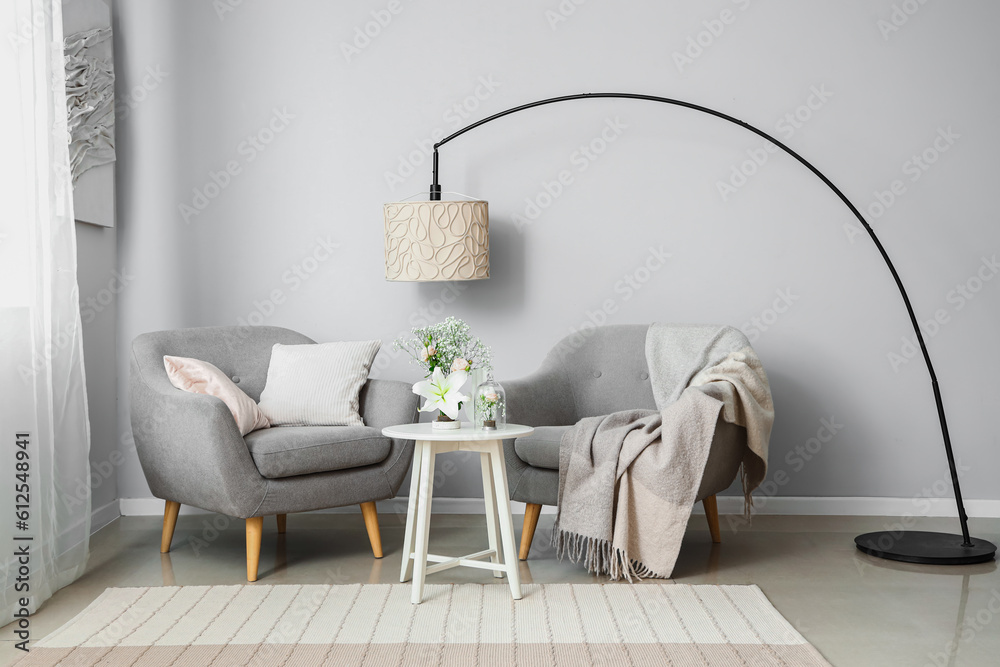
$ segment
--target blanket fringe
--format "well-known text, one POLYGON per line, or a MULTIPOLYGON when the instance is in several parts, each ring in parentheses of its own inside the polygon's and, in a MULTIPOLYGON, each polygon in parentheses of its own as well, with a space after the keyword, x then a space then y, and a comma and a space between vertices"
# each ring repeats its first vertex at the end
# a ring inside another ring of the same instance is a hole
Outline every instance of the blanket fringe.
POLYGON ((610 541, 561 530, 557 528, 552 534, 552 544, 555 548, 557 557, 561 560, 568 557, 571 562, 582 563, 591 574, 607 574, 614 582, 624 578, 631 583, 633 579, 652 578, 670 578, 655 572, 639 561, 630 558, 627 551, 614 547, 610 541))

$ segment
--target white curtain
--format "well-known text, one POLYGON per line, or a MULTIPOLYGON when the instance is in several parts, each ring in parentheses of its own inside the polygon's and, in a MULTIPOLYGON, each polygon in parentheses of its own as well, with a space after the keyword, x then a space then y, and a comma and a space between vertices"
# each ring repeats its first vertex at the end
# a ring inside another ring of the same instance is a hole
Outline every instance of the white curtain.
POLYGON ((0 626, 10 621, 20 598, 28 598, 31 612, 56 591, 82 575, 88 555, 90 527, 89 436, 77 278, 76 249, 68 142, 61 0, 1 0, 0 15, 0 126, 5 130, 0 151, 0 593, 0 626), (28 548, 27 573, 13 556, 16 549, 28 548))

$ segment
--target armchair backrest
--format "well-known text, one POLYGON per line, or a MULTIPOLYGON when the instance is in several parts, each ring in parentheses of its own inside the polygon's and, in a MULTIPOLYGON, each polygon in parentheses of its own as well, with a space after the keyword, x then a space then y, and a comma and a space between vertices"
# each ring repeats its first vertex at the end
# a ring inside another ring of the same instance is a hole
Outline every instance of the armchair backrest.
POLYGON ((163 356, 168 355, 194 358, 211 363, 236 382, 240 388, 255 401, 259 400, 266 381, 272 347, 275 343, 290 344, 307 344, 315 342, 304 335, 284 328, 264 326, 222 326, 184 329, 146 333, 136 337, 133 343, 134 358, 148 383, 169 383, 163 363, 163 356))
POLYGON ((645 339, 649 325, 608 325, 571 334, 559 342, 545 358, 542 369, 559 373, 572 392, 577 421, 585 417, 604 415, 617 411, 632 409, 656 409, 645 354, 645 339))

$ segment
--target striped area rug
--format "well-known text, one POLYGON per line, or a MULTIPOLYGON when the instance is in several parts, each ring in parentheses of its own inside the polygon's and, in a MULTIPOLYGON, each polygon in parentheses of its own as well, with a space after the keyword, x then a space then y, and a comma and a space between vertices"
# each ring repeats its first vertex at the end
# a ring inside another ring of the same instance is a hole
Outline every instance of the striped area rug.
POLYGON ((524 599, 513 602, 506 585, 427 585, 423 604, 411 605, 409 584, 200 586, 109 589, 77 617, 38 643, 17 665, 187 665, 332 666, 365 665, 519 666, 566 665, 748 665, 824 666, 830 664, 779 614, 756 586, 653 584, 524 585, 524 599))

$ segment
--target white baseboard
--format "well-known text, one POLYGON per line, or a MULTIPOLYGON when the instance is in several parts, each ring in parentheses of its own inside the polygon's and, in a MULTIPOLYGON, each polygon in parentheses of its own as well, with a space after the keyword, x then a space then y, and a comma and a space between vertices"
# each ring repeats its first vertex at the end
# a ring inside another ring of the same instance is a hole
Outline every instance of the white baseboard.
MULTIPOLYGON (((819 516, 893 516, 958 517, 954 499, 932 498, 840 497, 761 497, 755 497, 754 514, 768 515, 819 516)), ((442 498, 434 498, 432 512, 438 514, 484 514, 484 502, 482 498, 442 498)), ((162 516, 164 501, 154 498, 123 498, 119 500, 121 516, 162 516)), ((1000 500, 966 500, 966 510, 971 518, 1000 518, 1000 500)), ((720 514, 743 514, 743 498, 738 496, 718 496, 720 514)), ((377 508, 380 513, 405 513, 408 499, 404 496, 377 502, 377 508)), ((358 505, 319 511, 321 513, 361 513, 358 505)), ((180 514, 203 514, 204 510, 182 505, 180 514)), ((524 503, 511 502, 513 514, 524 514, 524 503)), ((543 505, 542 514, 554 514, 557 508, 543 505)), ((700 502, 693 511, 698 514, 704 514, 700 502)))
MULTIPOLYGON (((950 498, 841 497, 780 497, 754 496, 753 514, 767 515, 820 516, 887 516, 958 517, 956 501, 950 498)), ((965 504, 967 513, 970 517, 985 518, 1000 518, 1000 500, 980 499, 967 500, 965 504)), ((718 496, 719 514, 742 514, 744 507, 743 496, 718 496)), ((694 513, 704 514, 703 508, 699 502, 694 513)))
POLYGON ((115 500, 109 502, 98 508, 92 510, 91 519, 91 532, 92 534, 109 524, 120 516, 120 500, 115 500))
MULTIPOLYGON (((483 498, 451 498, 443 497, 433 499, 432 512, 438 514, 485 514, 485 504, 483 498)), ((154 498, 123 498, 118 501, 120 505, 121 516, 162 516, 164 508, 164 501, 154 498)), ((378 513, 391 513, 406 514, 408 498, 403 495, 392 499, 377 502, 378 513)), ((315 513, 348 514, 360 514, 360 505, 353 505, 316 511, 315 513)), ((207 514, 206 510, 182 504, 180 511, 180 515, 207 514)), ((512 501, 511 506, 513 514, 524 514, 525 503, 512 501)), ((555 514, 557 508, 543 505, 542 514, 555 514)))

